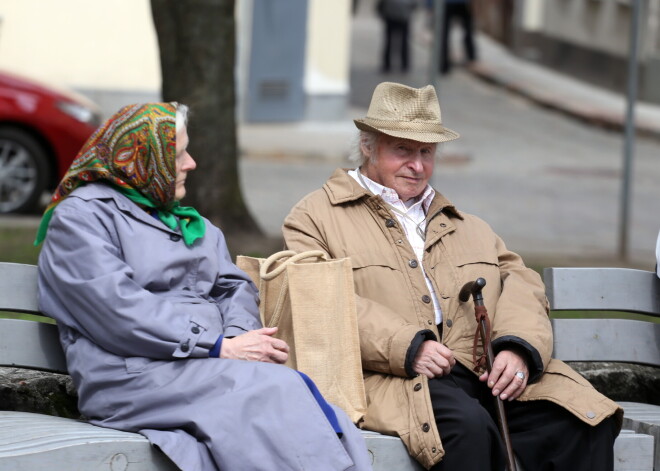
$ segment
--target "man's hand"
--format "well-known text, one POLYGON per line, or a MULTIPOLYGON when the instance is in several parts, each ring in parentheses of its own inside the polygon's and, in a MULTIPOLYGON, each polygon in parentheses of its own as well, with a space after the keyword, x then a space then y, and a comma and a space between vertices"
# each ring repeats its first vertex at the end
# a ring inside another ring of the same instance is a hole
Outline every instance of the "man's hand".
POLYGON ((508 350, 504 350, 496 355, 491 373, 485 373, 479 377, 480 381, 487 382, 488 387, 491 388, 494 396, 498 396, 503 400, 507 400, 511 401, 519 397, 523 392, 527 384, 529 373, 528 368, 523 358, 515 352, 508 350), (522 379, 515 374, 522 372, 524 376, 522 379))
POLYGON ((450 370, 454 366, 456 362, 452 351, 441 343, 431 340, 426 340, 421 345, 413 362, 413 369, 416 373, 425 375, 429 379, 449 374, 450 370))
POLYGON ((277 327, 263 328, 251 331, 232 338, 226 338, 222 340, 220 354, 220 358, 276 363, 283 364, 288 358, 289 347, 285 341, 272 337, 277 331, 277 327))

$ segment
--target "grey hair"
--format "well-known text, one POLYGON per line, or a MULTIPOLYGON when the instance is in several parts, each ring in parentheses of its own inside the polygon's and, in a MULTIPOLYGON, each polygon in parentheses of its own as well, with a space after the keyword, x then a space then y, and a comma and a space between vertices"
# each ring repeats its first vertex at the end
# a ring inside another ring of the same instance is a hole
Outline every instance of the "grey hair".
POLYGON ((379 137, 379 133, 360 130, 354 137, 351 142, 349 151, 348 160, 355 163, 359 163, 361 165, 365 163, 368 157, 362 152, 362 143, 366 148, 375 149, 379 137))
POLYGON ((176 107, 176 133, 179 133, 183 127, 187 126, 188 121, 189 107, 184 104, 178 103, 176 107))
MULTIPOLYGON (((348 159, 351 162, 358 163, 362 165, 367 161, 368 156, 363 153, 362 149, 362 145, 374 151, 378 143, 381 133, 360 130, 354 137, 351 142, 349 150, 348 159)), ((436 144, 435 160, 439 159, 441 155, 441 143, 436 144)), ((375 153, 372 151, 371 158, 371 162, 375 162, 375 153)))

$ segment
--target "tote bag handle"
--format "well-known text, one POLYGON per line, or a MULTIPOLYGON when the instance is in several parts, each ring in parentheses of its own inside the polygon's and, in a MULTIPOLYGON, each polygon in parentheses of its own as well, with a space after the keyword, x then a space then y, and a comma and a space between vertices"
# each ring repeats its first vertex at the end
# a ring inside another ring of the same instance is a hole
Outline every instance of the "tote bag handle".
POLYGON ((273 254, 264 261, 260 269, 260 278, 265 281, 269 281, 275 278, 285 270, 287 265, 309 258, 316 258, 324 260, 327 260, 326 255, 323 251, 317 250, 312 250, 299 253, 290 250, 288 251, 281 251, 273 254), (288 258, 284 262, 270 272, 269 271, 272 265, 284 258, 288 258))

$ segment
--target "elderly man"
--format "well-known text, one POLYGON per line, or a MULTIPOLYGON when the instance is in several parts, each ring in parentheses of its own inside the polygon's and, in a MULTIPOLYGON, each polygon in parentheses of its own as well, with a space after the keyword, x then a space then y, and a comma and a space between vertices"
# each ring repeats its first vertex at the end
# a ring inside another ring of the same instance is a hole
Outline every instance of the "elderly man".
POLYGON ((551 358, 552 335, 542 281, 481 219, 461 211, 428 184, 433 172, 438 144, 458 138, 458 134, 442 125, 439 103, 433 86, 416 89, 393 83, 381 83, 374 91, 367 118, 354 121, 359 130, 360 167, 350 170, 338 169, 319 191, 313 192, 296 205, 284 222, 285 245, 296 251, 321 249, 334 258, 350 257, 353 263, 362 361, 369 406, 362 427, 401 437, 411 455, 429 470, 503 470, 504 450, 493 416, 494 395, 504 400, 514 451, 526 470, 607 470, 613 468, 613 442, 621 424, 621 410, 565 364, 551 358), (476 367, 472 352, 476 323, 472 302, 459 302, 458 295, 463 284, 482 276, 487 282, 482 294, 492 322, 492 343, 495 353, 494 368, 490 374, 476 367))

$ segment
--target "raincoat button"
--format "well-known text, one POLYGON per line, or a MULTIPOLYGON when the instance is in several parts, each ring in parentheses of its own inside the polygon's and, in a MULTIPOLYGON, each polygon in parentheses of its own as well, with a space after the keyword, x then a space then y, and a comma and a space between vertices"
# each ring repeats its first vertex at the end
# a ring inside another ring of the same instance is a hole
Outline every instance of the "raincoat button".
POLYGON ((422 426, 422 430, 425 432, 428 432, 430 429, 430 427, 428 423, 424 423, 422 426))
POLYGON ((195 334, 199 334, 200 332, 200 328, 198 326, 194 326, 191 328, 191 332, 195 334))
POLYGON ((187 341, 183 343, 180 348, 182 352, 188 352, 190 348, 189 345, 189 340, 185 340, 187 341))
POLYGON ((412 268, 416 268, 418 266, 418 262, 415 260, 413 259, 409 261, 409 266, 412 268))
POLYGON ((181 240, 181 236, 177 234, 170 234, 170 240, 174 242, 177 242, 181 240))
POLYGON ((589 411, 586 413, 586 417, 590 419, 594 419, 596 416, 596 415, 593 411, 589 411))
POLYGON ((429 319, 428 321, 427 319, 427 323, 430 325, 434 324, 433 323, 433 321, 429 319))
POLYGON ((446 324, 447 327, 451 328, 453 324, 453 321, 451 319, 447 319, 446 324))
POLYGON ((441 223, 440 226, 440 227, 444 227, 442 228, 446 227, 446 224, 445 223, 441 223))
POLYGON ((430 296, 426 295, 423 295, 421 299, 422 299, 423 302, 427 304, 431 302, 431 300, 430 296))
POLYGON ((395 223, 393 219, 387 219, 386 222, 386 227, 390 228, 395 226, 395 223))
POLYGON ((436 453, 437 451, 436 447, 432 447, 432 453, 436 453))
POLYGON ((422 389, 422 387, 421 383, 416 383, 414 387, 414 391, 418 391, 422 389))

